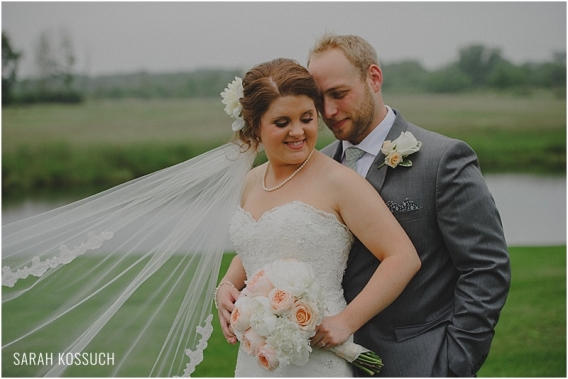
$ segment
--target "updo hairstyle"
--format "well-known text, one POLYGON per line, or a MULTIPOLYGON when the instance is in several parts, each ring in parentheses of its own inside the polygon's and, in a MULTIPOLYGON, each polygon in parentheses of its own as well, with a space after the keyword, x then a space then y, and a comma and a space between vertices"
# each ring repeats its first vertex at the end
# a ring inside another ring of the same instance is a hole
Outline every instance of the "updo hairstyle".
POLYGON ((317 111, 321 98, 318 88, 313 78, 306 69, 292 59, 280 58, 257 65, 246 73, 243 79, 243 97, 239 99, 242 106, 242 116, 245 122, 245 127, 237 133, 238 138, 246 145, 257 150, 260 143, 260 128, 261 118, 275 99, 286 96, 307 96, 313 100, 317 111))

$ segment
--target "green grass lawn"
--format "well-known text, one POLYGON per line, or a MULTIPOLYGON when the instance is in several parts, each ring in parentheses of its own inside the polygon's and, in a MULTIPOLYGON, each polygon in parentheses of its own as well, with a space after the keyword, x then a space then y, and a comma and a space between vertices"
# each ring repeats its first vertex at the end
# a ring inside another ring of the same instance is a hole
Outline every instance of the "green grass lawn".
POLYGON ((479 373, 482 377, 566 377, 566 246, 540 248, 538 247, 511 248, 512 282, 510 293, 496 330, 496 334, 489 357, 479 373))
MULTIPOLYGON (((479 373, 479 377, 566 377, 566 249, 564 245, 557 247, 531 247, 510 249, 513 277, 511 291, 497 327, 496 334, 489 357, 479 373)), ((193 376, 202 377, 233 377, 237 351, 237 346, 228 344, 222 335, 216 316, 213 323, 214 333, 204 354, 204 361, 197 368, 193 376)), ((31 322, 43 312, 42 302, 50 306, 51 299, 31 299, 17 307, 9 304, 3 307, 2 331, 4 338, 9 335, 14 323, 31 322)), ((13 366, 13 350, 3 349, 2 377, 23 377, 33 375, 33 367, 13 366)), ((112 345, 104 350, 99 346, 96 351, 113 351, 116 338, 120 339, 120 333, 116 333, 116 329, 112 328, 110 332, 99 339, 103 347, 105 342, 112 345)), ((74 376, 97 376, 104 375, 99 367, 84 366, 68 374, 74 376)), ((65 321, 58 326, 50 328, 49 333, 50 339, 60 339, 65 333, 65 321)), ((221 276, 227 268, 232 255, 227 253, 222 261, 221 276)), ((128 316, 128 320, 115 320, 114 325, 129 324, 133 321, 128 316)), ((141 352, 140 357, 141 362, 151 361, 141 352)), ((138 376, 142 373, 133 371, 131 376, 138 376)), ((89 309, 84 309, 83 315, 91 313, 89 309)), ((90 265, 92 261, 85 260, 83 264, 90 265)), ((76 263, 81 265, 79 257, 76 263)))

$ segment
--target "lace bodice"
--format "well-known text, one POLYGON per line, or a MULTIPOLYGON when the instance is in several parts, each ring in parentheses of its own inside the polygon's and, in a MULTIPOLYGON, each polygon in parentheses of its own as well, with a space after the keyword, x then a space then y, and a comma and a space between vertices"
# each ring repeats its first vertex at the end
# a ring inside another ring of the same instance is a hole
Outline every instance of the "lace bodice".
POLYGON ((294 258, 309 264, 314 268, 317 277, 326 292, 326 297, 330 298, 330 306, 329 311, 334 314, 339 312, 343 307, 340 301, 343 297, 341 283, 353 237, 351 233, 346 226, 339 222, 335 216, 299 201, 295 201, 272 209, 263 214, 259 220, 255 221, 250 213, 239 207, 231 223, 231 238, 236 250, 242 261, 248 277, 266 264, 285 258, 294 258))
MULTIPOLYGON (((241 259, 248 278, 264 265, 280 259, 293 258, 307 263, 312 266, 325 292, 328 316, 339 313, 346 305, 341 284, 353 238, 351 232, 335 216, 300 201, 294 201, 270 210, 263 214, 259 220, 254 220, 251 214, 239 207, 231 221, 230 232, 235 249, 241 259)), ((350 376, 349 367, 332 353, 314 349, 307 366, 287 366, 282 373, 279 369, 270 373, 261 369, 243 350, 239 351, 236 376, 350 376)))

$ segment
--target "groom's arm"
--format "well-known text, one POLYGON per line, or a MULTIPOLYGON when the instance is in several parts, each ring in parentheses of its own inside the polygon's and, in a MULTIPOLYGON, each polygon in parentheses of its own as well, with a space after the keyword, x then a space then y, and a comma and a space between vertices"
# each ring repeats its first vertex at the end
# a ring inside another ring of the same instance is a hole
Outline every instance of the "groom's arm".
POLYGON ((474 376, 487 357, 494 334, 494 329, 507 296, 510 284, 510 265, 508 251, 499 214, 492 197, 480 172, 476 155, 471 148, 460 140, 449 147, 444 154, 438 169, 437 194, 438 221, 453 262, 460 274, 455 290, 455 312, 451 323, 448 328, 448 354, 450 370, 458 376, 474 376))

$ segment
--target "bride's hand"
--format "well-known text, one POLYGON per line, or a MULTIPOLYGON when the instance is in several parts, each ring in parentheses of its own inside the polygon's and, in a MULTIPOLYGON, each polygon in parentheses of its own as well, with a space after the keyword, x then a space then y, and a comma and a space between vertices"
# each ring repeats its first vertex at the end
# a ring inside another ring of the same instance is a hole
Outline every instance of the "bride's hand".
POLYGON ((341 315, 335 315, 337 316, 324 317, 321 324, 316 328, 316 333, 311 340, 311 345, 325 350, 333 348, 347 341, 353 332, 351 331, 341 319, 341 315))
POLYGON ((232 344, 236 344, 237 340, 236 335, 234 334, 230 325, 230 319, 231 313, 234 308, 234 304, 240 295, 240 291, 233 287, 229 285, 222 285, 217 291, 217 297, 218 315, 223 333, 227 341, 232 344))

